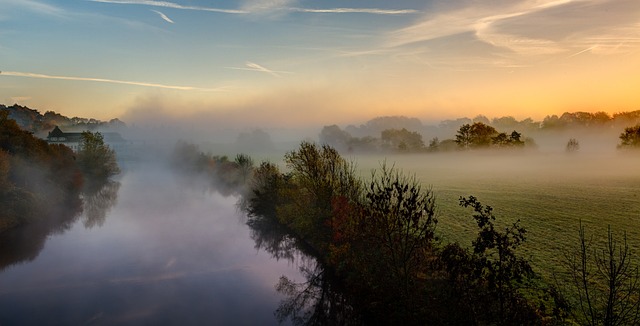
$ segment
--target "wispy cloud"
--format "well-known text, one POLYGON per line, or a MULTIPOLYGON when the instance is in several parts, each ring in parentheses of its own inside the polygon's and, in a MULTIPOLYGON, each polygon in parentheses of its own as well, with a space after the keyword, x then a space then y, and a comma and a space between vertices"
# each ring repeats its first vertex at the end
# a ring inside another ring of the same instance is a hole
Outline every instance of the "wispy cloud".
POLYGON ((475 32, 483 40, 489 43, 501 44, 500 41, 493 42, 490 36, 498 34, 487 32, 496 24, 502 21, 527 15, 539 11, 581 0, 568 0, 534 1, 529 0, 527 1, 514 1, 499 8, 491 6, 482 7, 478 6, 472 6, 466 7, 449 12, 444 12, 434 16, 428 16, 408 27, 393 32, 389 34, 388 45, 393 46, 399 46, 417 42, 426 41, 467 32, 475 32))
POLYGON ((289 8, 288 11, 307 13, 361 13, 365 14, 388 15, 394 15, 411 14, 418 13, 418 10, 410 9, 400 9, 396 10, 392 9, 366 8, 334 8, 320 9, 298 8, 289 8))
POLYGON ((13 103, 18 103, 27 101, 31 100, 32 97, 28 96, 15 96, 17 97, 12 97, 10 98, 13 103))
POLYGON ((273 1, 262 1, 256 2, 243 6, 242 9, 228 9, 211 7, 197 6, 188 6, 166 1, 144 0, 86 0, 93 2, 116 4, 137 5, 142 5, 175 9, 190 10, 214 12, 232 14, 248 14, 277 11, 288 12, 311 13, 332 13, 341 14, 356 13, 382 15, 397 15, 418 13, 419 11, 412 9, 391 9, 369 8, 329 8, 321 9, 294 7, 290 6, 291 2, 287 0, 273 1))
POLYGON ((66 16, 66 12, 64 9, 45 3, 39 1, 31 0, 5 0, 0 2, 4 5, 12 6, 16 6, 34 12, 41 14, 62 18, 66 16))
POLYGON ((270 13, 276 11, 280 11, 284 8, 287 8, 291 6, 295 3, 295 0, 245 0, 241 8, 247 12, 254 13, 270 13))
POLYGON ((207 92, 220 91, 226 91, 226 87, 214 88, 206 88, 187 86, 167 85, 163 84, 131 81, 118 80, 101 78, 77 77, 73 76, 64 76, 50 75, 26 72, 1 71, 0 76, 7 76, 31 78, 63 80, 97 82, 130 85, 148 87, 189 91, 203 91, 207 92))
POLYGON ((477 47, 481 43, 485 48, 474 53, 482 60, 499 66, 510 65, 518 66, 525 62, 530 63, 532 58, 569 58, 583 53, 598 54, 611 54, 635 51, 640 47, 640 25, 638 19, 640 4, 637 0, 520 0, 502 2, 498 5, 492 3, 472 2, 462 7, 427 14, 409 26, 387 33, 383 46, 400 51, 425 45, 421 42, 431 41, 435 48, 442 49, 455 61, 454 57, 464 57, 466 52, 456 52, 452 55, 450 48, 458 49, 461 45, 467 48, 477 47))
POLYGON ((282 77, 281 74, 293 74, 291 73, 293 72, 272 70, 265 67, 256 63, 250 62, 246 62, 245 67, 225 67, 229 69, 239 70, 243 70, 259 72, 266 73, 272 75, 276 77, 282 77))
POLYGON ((155 10, 150 10, 156 13, 164 20, 169 23, 173 24, 175 22, 172 20, 163 13, 159 11, 155 10))
POLYGON ((142 0, 87 0, 93 2, 116 4, 135 5, 141 5, 174 9, 189 10, 202 11, 223 13, 232 14, 244 14, 248 13, 247 11, 234 9, 228 9, 211 7, 195 6, 188 6, 166 1, 142 0))

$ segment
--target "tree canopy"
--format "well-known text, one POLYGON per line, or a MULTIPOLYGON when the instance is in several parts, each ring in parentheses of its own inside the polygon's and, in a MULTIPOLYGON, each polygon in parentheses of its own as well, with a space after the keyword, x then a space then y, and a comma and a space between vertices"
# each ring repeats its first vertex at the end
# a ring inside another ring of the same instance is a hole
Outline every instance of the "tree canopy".
POLYGON ((406 151, 418 151, 423 150, 425 146, 422 137, 419 133, 414 131, 410 131, 405 128, 400 129, 387 129, 381 132, 381 138, 383 145, 390 148, 395 150, 406 151))
POLYGON ((78 153, 77 160, 80 167, 84 174, 91 178, 95 178, 99 180, 104 180, 120 172, 116 159, 115 151, 105 144, 103 135, 98 132, 86 131, 82 133, 82 139, 78 153))
POLYGON ((624 131, 619 137, 621 141, 618 147, 621 148, 640 148, 640 124, 633 127, 627 127, 624 131))

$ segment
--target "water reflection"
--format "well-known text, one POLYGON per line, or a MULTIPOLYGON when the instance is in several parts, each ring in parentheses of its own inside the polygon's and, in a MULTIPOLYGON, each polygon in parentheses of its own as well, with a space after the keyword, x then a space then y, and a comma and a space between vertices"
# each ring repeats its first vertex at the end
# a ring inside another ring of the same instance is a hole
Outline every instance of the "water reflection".
POLYGON ((9 266, 35 259, 43 248, 47 239, 50 234, 61 233, 70 228, 82 211, 82 202, 78 200, 65 207, 52 208, 39 222, 11 229, 1 234, 0 239, 0 271, 9 266))
POLYGON ((70 229, 75 222, 83 215, 85 228, 104 225, 107 213, 116 202, 120 183, 109 180, 107 182, 96 184, 91 184, 84 188, 81 198, 61 207, 51 207, 46 215, 42 216, 38 222, 32 223, 6 231, 0 235, 0 271, 12 265, 33 260, 37 257, 44 247, 49 236, 53 234, 60 234, 70 229))
POLYGON ((83 225, 87 228, 92 228, 95 226, 101 227, 104 223, 108 212, 117 202, 118 191, 120 188, 120 183, 116 181, 108 180, 101 184, 89 184, 85 189, 83 193, 83 212, 84 210, 83 225))
POLYGON ((255 242, 256 249, 263 249, 277 259, 283 259, 298 263, 301 275, 305 278, 305 282, 297 282, 285 276, 281 276, 276 285, 276 290, 285 296, 275 313, 279 323, 290 321, 295 325, 358 325, 362 323, 349 300, 340 289, 336 278, 320 263, 311 255, 311 251, 290 235, 284 227, 275 221, 274 217, 260 216, 251 216, 247 223, 251 230, 251 237, 255 242))
MULTIPOLYGON (((210 191, 208 183, 202 187, 182 183, 181 178, 160 167, 145 167, 123 175, 119 185, 110 184, 105 189, 85 195, 84 215, 66 215, 74 223, 58 236, 41 237, 42 241, 32 252, 33 261, 13 266, 0 272, 0 325, 75 325, 92 324, 167 325, 277 325, 274 313, 284 296, 273 288, 280 274, 296 280, 302 279, 297 268, 285 260, 278 261, 265 251, 256 252, 255 243, 250 237, 251 232, 234 207, 237 198, 210 191), (94 228, 86 228, 82 225, 91 218, 94 228), (101 214, 89 214, 93 208, 101 214), (112 202, 114 206, 102 205, 112 202)), ((24 240, 31 236, 24 234, 20 239, 24 240)), ((3 244, 0 252, 6 252, 3 244)))

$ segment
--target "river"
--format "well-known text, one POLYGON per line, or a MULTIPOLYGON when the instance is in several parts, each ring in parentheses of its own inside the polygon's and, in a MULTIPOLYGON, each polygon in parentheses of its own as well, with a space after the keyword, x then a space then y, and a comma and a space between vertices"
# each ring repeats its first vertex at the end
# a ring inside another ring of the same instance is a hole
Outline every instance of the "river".
POLYGON ((204 186, 196 186, 164 169, 139 166, 126 172, 108 189, 91 200, 85 200, 84 212, 48 230, 37 228, 33 231, 27 229, 7 235, 0 243, 0 325, 77 325, 126 324, 261 325, 278 324, 274 313, 285 296, 274 289, 281 276, 298 281, 304 281, 295 260, 276 259, 269 252, 257 249, 244 215, 236 208, 237 197, 222 195, 204 186))

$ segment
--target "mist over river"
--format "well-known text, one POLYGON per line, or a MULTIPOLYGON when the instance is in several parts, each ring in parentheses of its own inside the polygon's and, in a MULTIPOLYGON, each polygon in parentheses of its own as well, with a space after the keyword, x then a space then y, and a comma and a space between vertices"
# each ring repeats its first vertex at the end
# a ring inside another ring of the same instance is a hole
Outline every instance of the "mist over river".
POLYGON ((164 169, 139 166, 129 170, 120 177, 114 193, 92 204, 96 207, 85 207, 82 214, 71 219, 56 231, 38 232, 44 240, 33 245, 37 238, 25 230, 12 234, 1 242, 0 291, 0 325, 172 324, 225 325, 259 325, 278 324, 274 313, 283 298, 274 287, 281 275, 297 281, 302 279, 297 264, 285 259, 275 260, 270 253, 257 249, 244 215, 236 206, 237 197, 222 195, 204 186, 198 187, 164 169))

